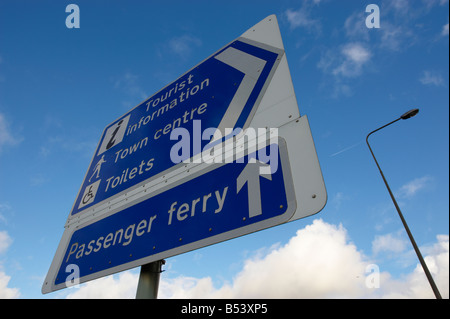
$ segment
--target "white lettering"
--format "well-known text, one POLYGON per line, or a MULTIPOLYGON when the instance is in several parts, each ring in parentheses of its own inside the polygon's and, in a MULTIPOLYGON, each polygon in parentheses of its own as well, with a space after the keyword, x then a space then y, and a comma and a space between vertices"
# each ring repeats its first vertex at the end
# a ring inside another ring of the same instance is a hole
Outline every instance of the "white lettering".
POLYGON ((66 277, 66 279, 65 283, 67 288, 72 288, 76 286, 80 283, 80 270, 77 264, 70 264, 66 266, 65 272, 70 274, 66 277))
MULTIPOLYGON (((253 154, 248 160, 248 163, 256 163, 256 153, 260 161, 271 166, 261 166, 261 174, 272 174, 276 172, 278 167, 278 128, 260 128, 256 129, 251 127, 243 131, 239 128, 225 128, 225 142, 223 143, 224 138, 220 130, 211 127, 204 129, 202 134, 201 120, 194 120, 192 134, 184 127, 180 127, 172 130, 170 136, 170 140, 177 140, 170 150, 170 155, 171 161, 175 164, 182 163, 232 163, 236 157, 236 163, 244 163, 245 155, 253 154), (202 141, 211 141, 207 144, 201 149, 202 141)), ((165 134, 163 129, 155 132, 155 139, 161 137, 161 130, 165 134)))
POLYGON ((152 169, 153 165, 154 157, 146 162, 143 159, 139 165, 131 169, 127 168, 123 170, 121 176, 111 176, 110 178, 106 179, 107 183, 105 190, 105 192, 116 187, 133 179, 137 176, 144 174, 152 169))
POLYGON ((200 306, 192 305, 189 302, 187 306, 182 306, 181 311, 182 314, 208 314, 209 317, 213 316, 215 309, 216 306, 204 306, 200 305, 200 306))
POLYGON ((148 220, 144 219, 136 223, 130 224, 125 230, 121 228, 115 231, 109 233, 105 236, 101 236, 95 239, 88 241, 87 250, 85 250, 86 244, 73 243, 71 246, 66 259, 66 264, 71 257, 75 254, 75 259, 79 259, 92 253, 96 253, 103 249, 107 249, 112 246, 119 245, 126 246, 131 245, 135 237, 133 236, 140 237, 151 232, 151 228, 153 223, 157 217, 157 215, 153 215, 148 220))
POLYGON ((70 4, 66 6, 65 12, 68 13, 70 12, 65 21, 66 27, 70 29, 75 28, 80 28, 80 10, 78 5, 74 4, 70 4))
POLYGON ((366 278, 366 287, 370 289, 375 289, 380 288, 380 270, 378 265, 374 264, 369 264, 366 268, 366 273, 370 273, 369 274, 366 278))
POLYGON ((380 28, 380 10, 377 4, 368 4, 366 8, 366 13, 370 13, 366 18, 365 23, 367 28, 371 29, 372 28, 380 28))
POLYGON ((142 140, 127 148, 118 150, 115 154, 116 154, 115 161, 116 164, 120 158, 120 160, 121 160, 134 153, 139 149, 139 150, 146 146, 147 146, 148 141, 148 137, 146 137, 142 139, 142 140))
POLYGON ((224 206, 225 201, 228 189, 228 185, 222 190, 217 190, 214 192, 215 196, 215 202, 207 200, 214 198, 212 195, 214 193, 209 193, 194 199, 189 203, 182 203, 179 207, 177 201, 172 202, 168 211, 169 216, 168 221, 168 225, 171 225, 174 220, 173 216, 176 211, 176 220, 180 222, 184 221, 189 217, 194 217, 196 209, 198 203, 202 202, 202 213, 209 211, 216 213, 216 214, 221 212, 224 206), (190 216, 188 213, 190 210, 190 216))
POLYGON ((215 191, 216 198, 219 206, 218 209, 215 210, 214 213, 220 213, 222 210, 225 199, 227 193, 228 187, 225 187, 221 197, 219 191, 215 191))

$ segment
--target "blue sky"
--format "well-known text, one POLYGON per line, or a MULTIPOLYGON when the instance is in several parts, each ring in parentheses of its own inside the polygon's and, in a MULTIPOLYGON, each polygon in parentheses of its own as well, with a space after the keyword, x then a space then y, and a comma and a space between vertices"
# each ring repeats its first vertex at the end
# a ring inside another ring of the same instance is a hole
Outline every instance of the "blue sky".
POLYGON ((399 122, 370 137, 372 147, 444 297, 448 298, 449 222, 449 57, 448 0, 343 1, 331 0, 279 1, 84 1, 24 1, 0 0, 0 298, 134 297, 139 269, 133 270, 43 296, 40 289, 63 232, 63 227, 105 126, 175 79, 270 14, 277 14, 301 115, 308 115, 328 194, 327 206, 317 215, 168 259, 161 278, 160 297, 187 297, 378 298, 382 297, 433 298, 431 291, 365 143, 366 134, 413 108, 420 108, 420 114, 409 120, 399 122), (65 8, 72 2, 80 7, 80 29, 67 29, 65 8), (370 2, 380 7, 380 28, 367 29, 365 8, 370 2), (367 288, 366 280, 372 273, 373 265, 379 267, 380 288, 367 288))

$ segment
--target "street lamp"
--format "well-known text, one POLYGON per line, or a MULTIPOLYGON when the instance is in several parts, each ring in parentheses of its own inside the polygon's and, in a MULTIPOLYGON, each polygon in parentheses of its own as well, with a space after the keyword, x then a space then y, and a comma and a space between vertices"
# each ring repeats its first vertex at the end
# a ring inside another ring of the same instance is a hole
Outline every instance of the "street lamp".
POLYGON ((407 233, 416 253, 424 271, 432 289, 437 299, 442 299, 441 295, 424 260, 420 251, 406 222, 404 218, 393 194, 381 169, 371 148, 368 140, 370 135, 396 122, 400 120, 405 120, 413 117, 419 113, 419 109, 412 109, 401 116, 397 119, 369 133, 366 138, 366 142, 373 157, 389 193, 392 200, 396 208, 400 218, 407 233))

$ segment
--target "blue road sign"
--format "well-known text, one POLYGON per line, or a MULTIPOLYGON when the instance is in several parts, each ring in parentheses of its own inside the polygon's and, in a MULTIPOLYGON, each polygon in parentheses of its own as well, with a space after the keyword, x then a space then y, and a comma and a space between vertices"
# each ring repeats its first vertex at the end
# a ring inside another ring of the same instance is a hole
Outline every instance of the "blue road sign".
POLYGON ((72 232, 67 241, 53 283, 54 287, 63 286, 71 273, 68 269, 78 268, 81 282, 158 260, 286 222, 291 218, 296 209, 296 203, 290 165, 285 141, 279 137, 278 142, 267 146, 253 153, 240 158, 231 163, 205 165, 205 168, 177 183, 150 195, 145 199, 111 215, 73 228, 72 232), (262 154, 279 154, 267 163, 261 160, 262 154))
POLYGON ((277 66, 284 51, 279 49, 255 43, 247 39, 239 38, 207 59, 115 121, 105 129, 80 189, 70 214, 69 219, 83 211, 117 195, 128 191, 139 184, 161 175, 178 164, 172 160, 170 152, 176 141, 170 139, 170 134, 175 128, 184 127, 201 143, 191 143, 191 151, 188 158, 201 152, 205 145, 211 142, 211 138, 202 139, 201 130, 194 130, 194 120, 200 120, 202 128, 217 128, 221 133, 226 128, 246 128, 249 124, 277 66))
POLYGON ((276 18, 273 14, 251 28, 235 41, 221 49, 105 128, 65 226, 64 232, 43 285, 42 292, 46 293, 128 269, 318 213, 325 206, 327 195, 307 118, 300 116, 276 18), (235 129, 246 129, 250 127, 259 131, 248 135, 251 129, 231 140, 220 143, 237 133, 235 129), (207 164, 211 156, 222 164, 207 164), (270 145, 259 144, 264 137, 270 140, 270 145), (184 137, 186 131, 189 136, 187 149, 184 137), (272 132, 279 136, 277 141, 272 141, 272 132), (221 149, 226 155, 220 161, 221 149), (264 129, 270 127, 269 137, 264 129), (238 153, 230 156, 231 150, 238 153))

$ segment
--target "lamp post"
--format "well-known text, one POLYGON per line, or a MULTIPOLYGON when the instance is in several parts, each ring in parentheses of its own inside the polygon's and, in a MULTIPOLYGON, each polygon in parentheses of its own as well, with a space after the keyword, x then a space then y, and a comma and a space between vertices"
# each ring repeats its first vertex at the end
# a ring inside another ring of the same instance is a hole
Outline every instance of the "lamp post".
POLYGON ((397 211, 400 218, 411 242, 424 271, 432 289, 437 299, 442 299, 441 295, 426 264, 419 249, 409 228, 405 220, 394 196, 381 169, 375 156, 370 145, 368 140, 370 135, 400 120, 405 120, 413 117, 419 113, 419 109, 412 109, 401 116, 397 119, 369 133, 366 138, 366 142, 373 157, 388 191, 397 211))

